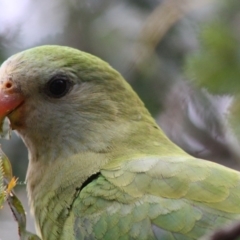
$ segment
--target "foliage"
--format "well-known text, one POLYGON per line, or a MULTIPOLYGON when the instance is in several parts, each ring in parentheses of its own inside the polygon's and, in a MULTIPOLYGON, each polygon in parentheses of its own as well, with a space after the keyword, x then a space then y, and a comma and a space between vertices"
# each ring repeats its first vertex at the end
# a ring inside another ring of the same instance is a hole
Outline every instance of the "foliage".
POLYGON ((232 1, 222 1, 217 10, 215 17, 211 20, 201 25, 200 32, 201 46, 199 50, 193 54, 189 55, 186 62, 186 74, 199 86, 207 89, 211 93, 217 95, 227 95, 232 96, 234 100, 228 110, 228 115, 224 116, 227 120, 232 136, 233 135, 240 139, 240 127, 239 123, 240 115, 240 109, 239 105, 240 99, 240 80, 239 82, 240 74, 240 36, 238 32, 239 28, 238 28, 240 20, 239 17, 240 6, 239 2, 231 0, 232 1))

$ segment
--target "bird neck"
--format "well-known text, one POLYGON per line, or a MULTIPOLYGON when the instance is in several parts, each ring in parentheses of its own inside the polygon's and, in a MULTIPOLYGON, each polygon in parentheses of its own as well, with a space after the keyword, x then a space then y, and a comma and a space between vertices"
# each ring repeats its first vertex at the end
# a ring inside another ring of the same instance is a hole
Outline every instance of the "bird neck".
POLYGON ((74 154, 66 158, 60 158, 48 164, 41 164, 41 158, 37 161, 30 161, 27 174, 27 188, 32 212, 36 220, 36 227, 40 236, 44 239, 60 239, 62 227, 69 216, 73 202, 76 198, 83 183, 92 173, 98 172, 107 161, 106 155, 89 152, 83 152, 85 153, 74 154))
POLYGON ((65 138, 60 137, 48 138, 48 141, 39 141, 39 139, 24 137, 25 142, 28 147, 30 160, 27 175, 27 186, 31 207, 36 218, 37 228, 41 229, 43 240, 45 234, 52 230, 54 236, 61 231, 62 221, 65 221, 68 217, 70 209, 78 190, 89 176, 101 171, 106 164, 113 160, 121 158, 123 162, 137 156, 162 155, 171 155, 174 150, 176 154, 182 151, 170 141, 152 119, 147 117, 146 119, 127 121, 110 122, 103 126, 93 125, 90 132, 85 135, 80 136, 75 134, 65 139, 65 142, 56 142, 65 138))

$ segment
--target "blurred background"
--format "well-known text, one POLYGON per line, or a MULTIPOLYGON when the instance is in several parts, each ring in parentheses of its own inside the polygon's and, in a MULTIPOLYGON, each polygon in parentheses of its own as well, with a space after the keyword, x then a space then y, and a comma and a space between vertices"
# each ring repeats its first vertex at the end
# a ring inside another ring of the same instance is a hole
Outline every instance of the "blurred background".
MULTIPOLYGON (((0 0, 0 63, 13 54, 31 47, 48 44, 66 45, 91 53, 107 61, 125 77, 140 96, 145 104, 169 138, 190 154, 199 158, 210 160, 240 170, 240 150, 239 146, 240 130, 238 122, 240 118, 240 106, 239 102, 240 84, 240 2, 231 0, 164 0, 68 0, 46 0, 36 1, 24 0, 20 1, 8 0, 0 0)), ((19 177, 19 182, 15 190, 17 195, 24 204, 28 219, 28 229, 34 232, 34 220, 30 217, 24 181, 28 162, 27 151, 21 140, 16 134, 12 134, 11 140, 0 139, 3 150, 11 160, 13 168, 14 176, 19 177)), ((6 203, 0 211, 0 240, 17 240, 17 226, 9 208, 6 203)))

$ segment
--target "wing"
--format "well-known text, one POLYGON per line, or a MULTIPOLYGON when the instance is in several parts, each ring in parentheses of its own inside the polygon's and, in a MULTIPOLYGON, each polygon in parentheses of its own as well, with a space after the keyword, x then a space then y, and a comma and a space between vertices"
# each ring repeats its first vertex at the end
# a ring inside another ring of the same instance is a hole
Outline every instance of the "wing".
POLYGON ((73 210, 69 227, 74 226, 73 239, 159 239, 163 240, 180 239, 196 239, 214 229, 235 219, 240 219, 240 206, 239 202, 240 196, 240 177, 238 172, 224 167, 208 161, 198 161, 193 158, 160 158, 156 156, 148 157, 150 156, 128 160, 124 162, 117 160, 109 164, 101 171, 101 175, 94 181, 84 188, 74 203, 73 210))

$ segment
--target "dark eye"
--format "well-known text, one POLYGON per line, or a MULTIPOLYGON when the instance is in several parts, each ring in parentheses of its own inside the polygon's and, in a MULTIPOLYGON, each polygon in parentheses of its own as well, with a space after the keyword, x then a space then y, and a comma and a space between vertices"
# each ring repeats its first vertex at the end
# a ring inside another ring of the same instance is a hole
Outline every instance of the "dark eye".
POLYGON ((46 87, 47 93, 50 97, 56 98, 60 98, 66 95, 68 92, 71 86, 71 83, 67 78, 63 77, 55 77, 48 82, 46 87))

